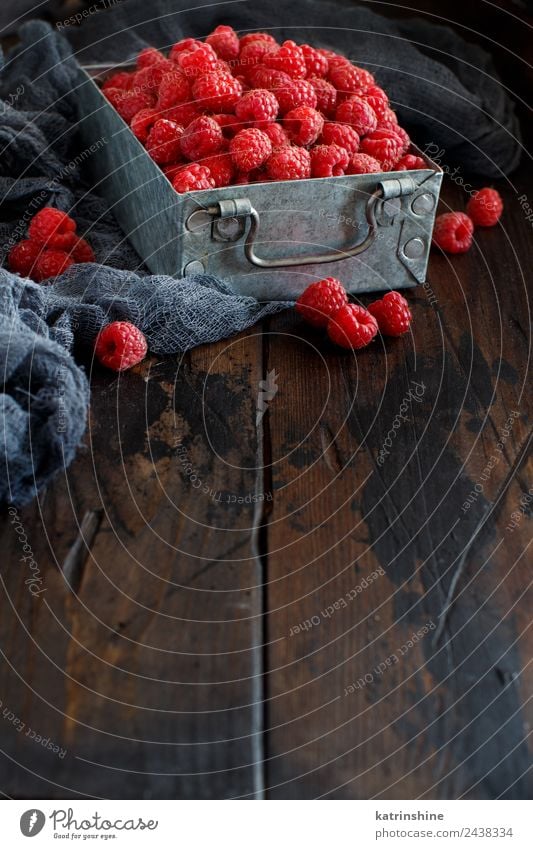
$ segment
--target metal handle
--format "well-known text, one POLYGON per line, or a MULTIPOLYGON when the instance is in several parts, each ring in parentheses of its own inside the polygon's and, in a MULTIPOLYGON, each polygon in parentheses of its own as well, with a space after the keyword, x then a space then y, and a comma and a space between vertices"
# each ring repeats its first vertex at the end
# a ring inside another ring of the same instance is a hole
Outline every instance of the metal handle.
POLYGON ((275 268, 335 262, 355 256, 363 252, 369 248, 376 238, 377 226, 375 215, 376 202, 380 199, 386 200, 395 197, 410 194, 417 188, 411 177, 407 176, 400 178, 382 181, 374 192, 370 195, 366 205, 365 213, 368 224, 368 232, 363 241, 346 250, 336 249, 324 254, 311 254, 302 256, 271 259, 259 257, 255 251, 255 244, 260 224, 260 215, 247 198, 240 198, 220 201, 217 205, 208 207, 207 212, 217 218, 227 218, 250 217, 250 227, 244 246, 244 253, 250 263, 261 268, 275 268))

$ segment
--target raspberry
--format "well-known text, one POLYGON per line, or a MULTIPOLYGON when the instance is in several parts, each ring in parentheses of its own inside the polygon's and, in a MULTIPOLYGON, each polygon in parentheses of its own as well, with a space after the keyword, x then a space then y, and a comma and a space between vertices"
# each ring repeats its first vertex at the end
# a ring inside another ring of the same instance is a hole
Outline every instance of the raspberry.
POLYGON ((122 371, 128 369, 142 361, 145 357, 147 352, 147 342, 143 333, 131 323, 123 321, 115 321, 105 326, 98 334, 95 345, 95 353, 97 358, 102 365, 115 371, 122 371))
POLYGON ((235 107, 235 114, 240 121, 247 122, 253 122, 255 126, 262 128, 266 123, 270 123, 276 119, 279 109, 279 104, 277 98, 272 92, 262 89, 257 89, 246 92, 235 107))
POLYGON ((147 151, 153 160, 159 164, 167 164, 175 161, 181 157, 181 141, 184 131, 183 127, 167 119, 159 119, 154 124, 149 133, 146 144, 147 151))
POLYGON ((264 40, 256 40, 245 45, 241 50, 238 63, 238 69, 248 81, 252 81, 254 72, 258 66, 262 65, 265 56, 277 49, 277 45, 264 40))
POLYGON ((347 125, 343 125, 332 122, 325 124, 322 132, 321 141, 322 144, 336 144, 346 149, 351 156, 358 151, 360 142, 359 136, 353 128, 347 125))
POLYGON ((193 163, 182 168, 176 175, 173 180, 173 187, 179 193, 215 188, 215 181, 211 176, 209 169, 201 164, 193 163))
POLYGON ((348 175, 356 174, 377 173, 383 171, 380 162, 373 157, 363 153, 357 153, 352 156, 346 172, 348 175))
POLYGON ((185 130, 181 138, 181 148, 182 152, 187 159, 194 160, 198 160, 202 158, 219 152, 223 146, 224 140, 222 130, 219 125, 214 119, 207 116, 202 116, 192 121, 185 130))
POLYGON ((216 187, 217 188, 229 185, 234 175, 234 170, 232 160, 229 153, 221 153, 210 157, 204 158, 201 163, 202 166, 208 169, 216 187))
POLYGON ((51 250, 43 250, 36 259, 32 274, 33 279, 38 282, 42 282, 50 278, 60 275, 75 262, 65 251, 53 249, 51 250))
POLYGON ((255 128, 250 128, 239 131, 230 142, 230 151, 233 162, 238 171, 248 172, 261 166, 268 158, 272 152, 272 145, 268 136, 260 130, 255 128))
POLYGON ((167 60, 157 64, 148 66, 135 73, 133 88, 137 91, 148 91, 156 94, 162 81, 166 74, 170 73, 174 66, 167 60))
POLYGON ((287 113, 284 119, 284 127, 289 137, 294 143, 302 146, 306 146, 314 144, 322 132, 324 125, 324 118, 317 110, 304 106, 300 106, 287 113))
POLYGON ((365 137, 361 142, 360 148, 361 152, 366 153, 378 160, 382 166, 382 170, 389 170, 402 153, 403 142, 396 132, 386 129, 376 130, 365 137))
POLYGON ((238 34, 229 26, 221 25, 216 27, 214 31, 206 39, 206 43, 211 46, 219 58, 226 61, 231 61, 238 57, 240 49, 240 44, 238 34))
POLYGON ((244 128, 242 122, 237 120, 236 116, 225 113, 227 114, 216 114, 211 116, 219 125, 223 132, 225 138, 232 138, 239 130, 244 128))
POLYGON ((355 129, 360 137, 374 131, 377 126, 377 118, 372 108, 366 101, 361 98, 353 95, 338 106, 336 112, 336 120, 341 123, 350 125, 355 129))
POLYGON ((242 94, 242 85, 231 74, 227 73, 212 72, 197 78, 193 84, 192 89, 193 95, 199 103, 201 108, 219 112, 232 112, 235 105, 242 94))
POLYGON ((386 294, 383 298, 372 303, 368 307, 368 311, 373 315, 377 322, 380 331, 383 335, 392 336, 399 336, 408 331, 412 320, 412 315, 406 300, 400 293, 393 291, 386 294))
POLYGON ((96 258, 93 249, 85 239, 79 237, 70 252, 71 257, 75 263, 92 263, 96 262, 96 258))
POLYGON ((397 161, 394 166, 394 170, 404 170, 427 169, 428 167, 424 159, 419 156, 411 154, 406 154, 397 161))
POLYGON ((331 82, 338 91, 353 94, 362 94, 367 89, 375 83, 374 79, 368 71, 353 65, 347 60, 339 60, 335 62, 330 62, 328 76, 328 81, 331 82))
POLYGON ((174 44, 171 48, 169 54, 169 59, 177 64, 179 56, 185 53, 189 53, 198 48, 203 46, 201 42, 193 38, 185 38, 174 44))
POLYGON ((468 202, 466 209, 468 214, 475 226, 487 227, 494 226, 500 218, 503 211, 503 202, 501 196, 496 190, 489 188, 484 188, 474 194, 468 202))
POLYGON ((409 148, 411 143, 410 138, 406 131, 400 125, 396 125, 393 127, 391 127, 392 131, 399 137, 401 144, 401 155, 405 154, 409 148))
POLYGON ((396 113, 388 106, 382 106, 380 110, 380 116, 378 120, 378 128, 381 129, 385 128, 388 129, 396 129, 398 126, 398 119, 396 113))
POLYGON ((200 112, 197 109, 195 103, 182 103, 164 110, 164 117, 171 121, 186 128, 195 120, 200 117, 202 117, 200 112))
POLYGON ((134 89, 127 91, 120 89, 108 88, 105 92, 106 97, 126 123, 130 124, 134 116, 143 109, 152 107, 154 104, 154 99, 153 94, 149 91, 138 91, 134 89))
POLYGON ((165 110, 178 104, 188 102, 191 96, 189 83, 185 74, 176 68, 175 70, 164 75, 159 88, 157 105, 160 110, 165 110))
POLYGON ((316 327, 326 327, 330 318, 342 307, 347 304, 348 296, 342 284, 337 278, 327 277, 308 286, 296 302, 296 310, 306 322, 316 327))
POLYGON ((32 218, 28 230, 28 238, 49 249, 70 250, 75 241, 76 222, 64 212, 52 207, 44 207, 32 218))
POLYGON ((123 72, 118 72, 107 78, 102 86, 102 91, 105 91, 110 88, 116 88, 124 90, 127 90, 131 88, 134 82, 134 74, 125 71, 123 72))
POLYGON ((265 89, 272 91, 278 96, 278 89, 283 88, 290 84, 291 80, 290 76, 282 71, 278 71, 264 66, 265 65, 259 65, 250 72, 250 81, 253 87, 265 89))
POLYGON ((264 133, 268 136, 272 144, 273 150, 292 145, 285 131, 281 125, 277 123, 271 123, 266 125, 262 128, 264 133))
POLYGON ((433 244, 445 251, 452 254, 459 253, 465 253, 471 247, 474 227, 472 220, 464 213, 460 212, 450 212, 438 216, 435 222, 433 234, 433 244))
POLYGON ((311 165, 310 154, 305 148, 291 147, 284 147, 274 151, 267 161, 267 171, 270 178, 274 180, 285 180, 306 179, 311 176, 311 165))
POLYGON ((353 304, 346 304, 337 311, 330 319, 327 326, 327 331, 331 340, 338 345, 345 348, 359 349, 368 345, 377 334, 378 326, 376 319, 363 307, 353 304))
POLYGON ((264 64, 266 67, 287 73, 290 77, 296 79, 305 77, 307 73, 305 58, 303 51, 294 41, 288 40, 273 52, 267 54, 264 58, 264 64))
POLYGON ((147 47, 140 51, 137 57, 136 65, 138 69, 143 69, 147 67, 153 66, 161 62, 165 62, 166 60, 164 56, 160 51, 153 47, 147 47))
POLYGON ((337 101, 337 91, 331 83, 324 79, 315 77, 311 77, 307 80, 314 88, 317 99, 316 108, 320 111, 327 117, 334 117, 337 101))
POLYGON ((219 65, 219 60, 215 52, 209 45, 200 43, 191 51, 185 51, 178 53, 175 60, 179 66, 189 79, 193 79, 218 69, 219 65))
POLYGON ((26 239, 13 246, 9 252, 8 256, 9 268, 13 273, 17 273, 24 277, 31 277, 34 265, 43 247, 36 242, 26 239))
POLYGON ((275 89, 275 93, 278 100, 279 106, 280 114, 284 115, 291 110, 303 106, 309 107, 314 109, 317 105, 317 94, 312 84, 305 80, 289 80, 288 84, 275 89))
POLYGON ((345 148, 333 144, 331 145, 319 145, 311 149, 310 153, 311 157, 311 173, 312 177, 322 177, 341 176, 344 174, 349 162, 349 155, 345 148))
POLYGON ((379 86, 374 84, 368 87, 363 95, 364 99, 369 103, 377 114, 376 108, 384 108, 389 107, 389 98, 385 91, 379 86))
POLYGON ((319 77, 325 77, 328 72, 329 64, 327 57, 320 53, 314 48, 304 43, 301 47, 306 67, 306 76, 310 77, 314 76, 319 77))
POLYGON ((259 40, 260 41, 264 41, 271 44, 274 48, 278 48, 278 44, 274 37, 271 34, 263 32, 251 32, 253 33, 248 33, 241 37, 240 42, 241 47, 241 51, 249 44, 259 40))

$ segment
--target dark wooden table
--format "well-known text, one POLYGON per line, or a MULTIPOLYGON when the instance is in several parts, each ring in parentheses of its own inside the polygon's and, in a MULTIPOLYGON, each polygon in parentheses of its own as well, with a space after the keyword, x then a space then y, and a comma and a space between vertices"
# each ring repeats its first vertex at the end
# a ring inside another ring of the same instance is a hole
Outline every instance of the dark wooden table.
MULTIPOLYGON (((531 795, 532 668, 530 518, 533 491, 527 465, 531 420, 531 386, 527 384, 531 340, 527 288, 532 279, 532 222, 527 220, 522 195, 533 205, 532 175, 526 165, 499 186, 507 205, 501 228, 478 233, 474 250, 459 258, 432 255, 428 283, 409 294, 414 316, 413 335, 374 344, 356 355, 334 349, 289 312, 230 339, 175 358, 153 359, 119 378, 94 370, 90 430, 75 462, 34 504, 1 522, 0 712, 1 786, 4 796, 22 798, 108 797, 115 798, 526 798, 531 795), (259 382, 275 372, 277 389, 259 426, 255 425, 259 382), (39 571, 39 595, 30 593, 20 537, 26 540, 39 571)), ((465 193, 449 180, 443 190, 443 207, 465 209, 465 193)))

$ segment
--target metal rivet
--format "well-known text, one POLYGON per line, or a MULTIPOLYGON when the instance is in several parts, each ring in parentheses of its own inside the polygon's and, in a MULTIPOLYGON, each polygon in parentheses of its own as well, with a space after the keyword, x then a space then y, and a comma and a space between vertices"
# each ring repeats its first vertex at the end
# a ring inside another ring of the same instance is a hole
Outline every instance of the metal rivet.
POLYGON ((188 263, 187 263, 183 270, 184 275, 188 275, 205 274, 205 268, 202 262, 198 260, 194 260, 188 263))
POLYGON ((411 208, 414 213, 418 215, 423 215, 432 211, 435 205, 435 196, 430 193, 424 193, 417 196, 412 203, 411 208))
POLYGON ((412 259, 419 258, 424 254, 425 250, 425 243, 420 237, 416 237, 409 240, 404 246, 403 251, 406 257, 412 259))
POLYGON ((223 241, 236 241, 241 237, 244 232, 244 220, 236 217, 232 217, 228 218, 215 219, 213 229, 213 235, 215 239, 223 241))
POLYGON ((212 216, 205 210, 201 209, 195 211, 187 218, 185 226, 189 231, 193 231, 204 228, 210 225, 212 221, 212 216))

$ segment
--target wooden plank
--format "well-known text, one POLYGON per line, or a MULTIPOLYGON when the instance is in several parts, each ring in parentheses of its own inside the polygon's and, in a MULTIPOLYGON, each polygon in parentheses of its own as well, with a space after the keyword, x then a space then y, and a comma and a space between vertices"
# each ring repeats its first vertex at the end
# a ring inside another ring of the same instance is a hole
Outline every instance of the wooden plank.
POLYGON ((0 725, 2 760, 0 783, 5 794, 16 797, 203 798, 261 795, 261 565, 255 548, 256 478, 255 400, 261 373, 261 350, 258 336, 250 333, 177 359, 153 360, 119 378, 95 373, 90 432, 74 466, 34 505, 17 513, 42 576, 41 595, 32 596, 24 582, 28 571, 20 564, 21 546, 9 516, 2 523, 2 548, 7 566, 2 569, 3 613, 0 623, 0 646, 3 653, 0 692, 8 716, 0 725), (62 748, 55 754, 17 728, 17 720, 62 748))
MULTIPOLYGON (((512 189, 506 191, 506 230, 480 233, 477 248, 462 258, 431 257, 430 285, 413 292, 414 337, 377 343, 356 355, 335 351, 319 336, 288 316, 271 322, 266 368, 279 372, 279 391, 268 412, 274 505, 269 527, 267 658, 267 794, 273 798, 458 798, 529 797, 527 733, 533 718, 520 673, 530 682, 531 634, 527 632, 527 520, 510 537, 505 531, 511 506, 529 487, 523 470, 530 431, 531 400, 527 392, 528 334, 523 322, 528 308, 521 270, 531 268, 531 236, 512 189)), ((464 209, 465 195, 455 186, 446 187, 445 199, 452 209, 464 209)))

